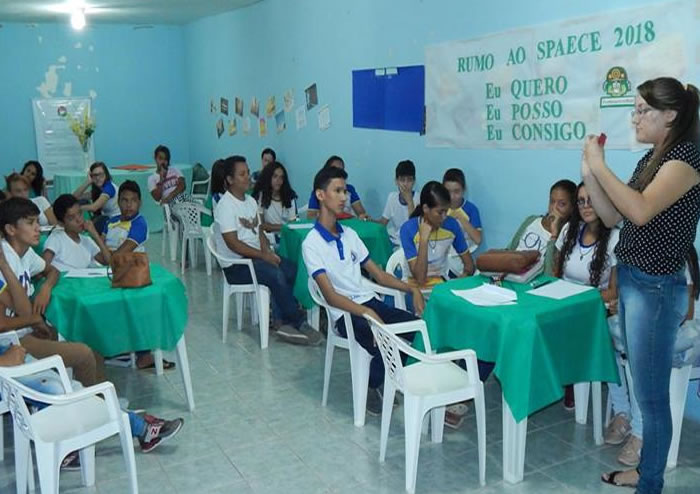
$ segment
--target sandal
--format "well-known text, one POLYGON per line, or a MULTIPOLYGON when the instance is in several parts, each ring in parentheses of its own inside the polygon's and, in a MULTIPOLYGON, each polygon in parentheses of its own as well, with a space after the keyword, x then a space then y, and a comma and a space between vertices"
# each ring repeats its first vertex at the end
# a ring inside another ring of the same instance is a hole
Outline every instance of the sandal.
MULTIPOLYGON (((638 480, 634 483, 620 483, 616 482, 617 476, 623 473, 625 473, 632 470, 625 471, 615 471, 605 474, 601 475, 601 481, 607 484, 617 487, 626 487, 633 488, 637 487, 638 480)), ((636 470, 639 479, 639 471, 637 468, 636 470)))
MULTIPOLYGON (((163 369, 165 370, 169 370, 175 368, 175 363, 167 360, 163 359, 163 369)), ((155 361, 150 364, 145 366, 140 367, 136 367, 140 370, 155 369, 155 361)))

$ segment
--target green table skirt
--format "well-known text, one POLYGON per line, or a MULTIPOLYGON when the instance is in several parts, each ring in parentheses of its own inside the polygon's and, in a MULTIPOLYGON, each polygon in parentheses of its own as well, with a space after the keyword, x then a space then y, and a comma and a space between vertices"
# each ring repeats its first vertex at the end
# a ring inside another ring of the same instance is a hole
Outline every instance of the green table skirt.
MULTIPOLYGON (((494 372, 501 384, 504 395, 517 422, 563 397, 563 385, 591 381, 619 382, 614 352, 608 330, 605 307, 598 291, 592 290, 560 301, 527 294, 531 286, 505 282, 505 287, 515 290, 518 295, 517 305, 486 307, 475 306, 453 294, 450 290, 475 288, 485 282, 485 277, 472 277, 449 281, 434 287, 423 316, 426 322, 432 347, 439 349, 474 349, 479 359, 495 363, 494 372)), ((417 337, 416 346, 422 349, 422 341, 417 337)))
POLYGON ((111 356, 131 351, 161 349, 167 351, 173 350, 184 332, 188 318, 188 301, 184 285, 179 279, 161 266, 151 263, 152 286, 131 289, 111 288, 111 282, 108 277, 92 278, 66 278, 64 274, 53 290, 51 301, 47 309, 46 317, 66 340, 82 342, 104 356, 111 356))
MULTIPOLYGON (((132 180, 138 183, 141 190, 142 202, 140 211, 146 220, 150 232, 157 232, 162 230, 164 220, 161 207, 151 196, 147 185, 148 177, 155 172, 155 165, 149 170, 126 170, 110 168, 110 173, 116 188, 126 180, 132 180)), ((60 172, 54 175, 54 189, 52 201, 61 194, 71 193, 85 181, 86 173, 78 171, 60 172)), ((192 166, 188 164, 172 164, 183 173, 186 184, 186 191, 189 192, 191 186, 192 172, 192 166)))
MULTIPOLYGON (((311 308, 314 304, 308 289, 308 273, 301 253, 302 242, 311 229, 290 229, 288 225, 284 225, 280 234, 279 255, 297 263, 297 272, 293 292, 298 301, 307 309, 311 308)), ((341 225, 348 226, 355 230, 368 249, 371 259, 383 269, 392 253, 392 246, 385 226, 377 223, 355 219, 340 220, 341 225)), ((314 223, 310 221, 299 221, 294 224, 314 223)))

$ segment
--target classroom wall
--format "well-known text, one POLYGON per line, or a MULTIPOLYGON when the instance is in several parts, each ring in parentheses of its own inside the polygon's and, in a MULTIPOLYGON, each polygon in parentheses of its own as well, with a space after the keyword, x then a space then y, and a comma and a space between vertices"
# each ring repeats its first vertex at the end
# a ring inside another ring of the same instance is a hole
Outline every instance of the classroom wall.
POLYGON ((93 25, 80 32, 72 30, 68 24, 44 24, 32 25, 3 23, 0 33, 0 105, 3 114, 0 120, 0 173, 6 174, 13 169, 19 169, 27 159, 36 159, 37 154, 31 103, 32 98, 95 95, 93 108, 98 122, 94 140, 96 158, 110 165, 151 162, 153 150, 158 143, 170 145, 174 162, 189 162, 189 154, 185 77, 183 28, 176 26, 156 26, 151 29, 135 29, 129 25, 93 25))
MULTIPOLYGON (((418 185, 440 177, 448 167, 461 167, 467 175, 470 199, 478 205, 485 228, 485 247, 504 246, 525 215, 546 211, 549 185, 562 177, 579 181, 580 151, 426 149, 424 138, 415 134, 352 128, 352 69, 423 64, 425 45, 448 40, 466 39, 509 29, 658 2, 638 0, 571 2, 540 0, 535 7, 529 2, 466 2, 462 0, 357 0, 350 2, 316 0, 266 0, 250 7, 193 22, 184 28, 191 158, 210 166, 215 159, 236 153, 247 156, 252 169, 258 169, 261 148, 271 145, 289 169, 293 185, 300 196, 300 205, 307 203, 313 175, 331 153, 344 156, 351 183, 356 186, 370 214, 380 216, 386 194, 392 190, 395 164, 402 159, 411 158, 417 165, 418 185), (254 120, 249 136, 243 136, 239 118, 237 135, 217 137, 214 124, 221 114, 210 112, 210 99, 228 98, 232 113, 234 96, 243 96, 248 117, 250 98, 257 95, 263 112, 266 97, 275 94, 278 110, 285 90, 294 88, 295 108, 304 102, 304 89, 315 81, 318 85, 319 105, 330 104, 332 124, 329 130, 319 131, 317 121, 318 106, 307 113, 307 127, 297 132, 293 113, 287 114, 287 131, 277 136, 273 119, 268 119, 268 137, 259 138, 254 120)), ((608 151, 608 160, 619 175, 628 177, 640 155, 629 152, 608 151)), ((700 401, 692 384, 688 402, 688 415, 700 421, 700 401)))

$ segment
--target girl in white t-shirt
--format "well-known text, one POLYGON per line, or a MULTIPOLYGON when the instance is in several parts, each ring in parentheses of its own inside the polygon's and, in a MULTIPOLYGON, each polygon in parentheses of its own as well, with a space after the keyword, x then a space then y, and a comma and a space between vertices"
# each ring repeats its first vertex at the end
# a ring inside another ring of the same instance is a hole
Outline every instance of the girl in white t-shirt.
MULTIPOLYGON (((555 246, 555 275, 569 281, 597 287, 608 309, 609 325, 617 324, 615 317, 618 309, 618 302, 615 247, 619 237, 619 230, 615 228, 607 228, 597 215, 585 186, 581 183, 578 187, 576 206, 569 221, 562 229, 555 246)), ((608 383, 614 416, 605 433, 605 443, 618 445, 626 442, 617 459, 626 464, 630 463, 637 447, 641 445, 642 425, 640 412, 633 395, 629 391, 626 380, 622 353, 617 350, 616 355, 621 384, 608 383)), ((572 386, 566 386, 565 407, 573 409, 574 405, 572 386)))
POLYGON ((38 196, 30 199, 30 183, 26 177, 17 173, 13 173, 6 178, 7 189, 9 196, 29 199, 38 207, 40 211, 39 220, 40 226, 56 225, 56 218, 50 203, 44 196, 38 196))
POLYGON ((65 194, 58 197, 54 203, 54 210, 60 226, 53 229, 45 243, 42 256, 46 263, 52 264, 60 271, 68 271, 72 269, 80 269, 109 264, 111 257, 111 253, 91 222, 84 220, 79 202, 72 194, 65 194))
POLYGON ((255 184, 252 195, 257 202, 262 214, 263 228, 266 233, 275 235, 275 239, 281 230, 283 225, 296 219, 297 215, 296 199, 297 195, 291 187, 285 167, 279 162, 275 161, 263 168, 255 184))

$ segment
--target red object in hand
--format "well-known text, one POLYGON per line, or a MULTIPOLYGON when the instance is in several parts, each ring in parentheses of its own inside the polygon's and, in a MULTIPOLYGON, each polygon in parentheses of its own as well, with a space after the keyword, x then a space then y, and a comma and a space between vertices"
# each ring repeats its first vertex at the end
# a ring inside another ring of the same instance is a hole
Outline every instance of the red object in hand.
POLYGON ((606 141, 607 137, 605 133, 601 133, 598 138, 598 144, 602 147, 604 146, 606 141))

